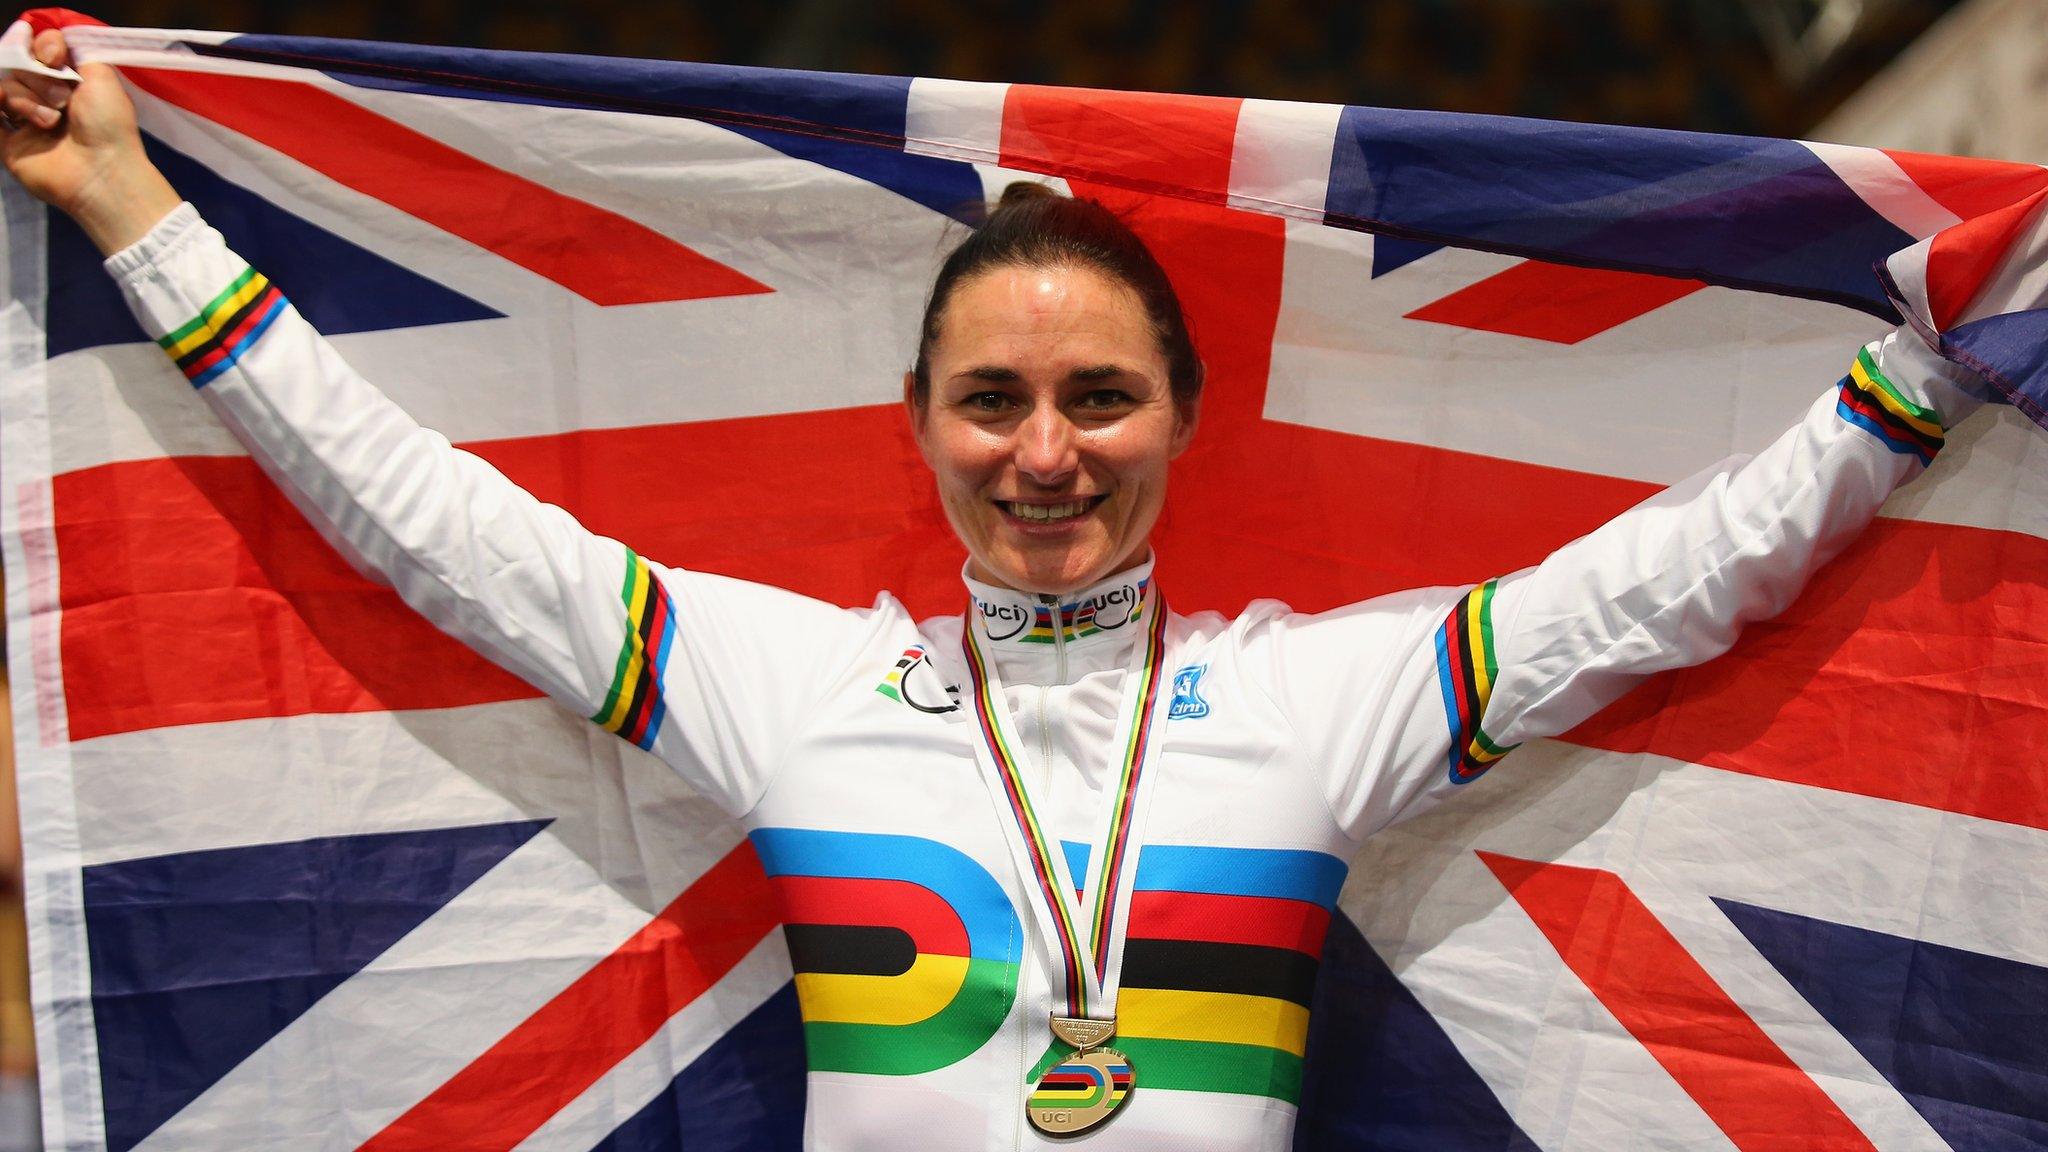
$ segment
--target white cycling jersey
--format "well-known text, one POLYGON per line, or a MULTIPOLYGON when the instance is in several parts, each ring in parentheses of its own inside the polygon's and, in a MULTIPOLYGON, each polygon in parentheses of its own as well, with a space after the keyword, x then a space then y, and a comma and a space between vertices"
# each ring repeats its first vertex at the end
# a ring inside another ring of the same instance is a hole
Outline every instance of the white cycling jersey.
MULTIPOLYGON (((974 626, 997 667, 1040 815, 1080 875, 1099 844, 1121 686, 1153 576, 1149 562, 1055 604, 969 581, 967 615, 914 621, 890 595, 851 611, 771 587, 664 567, 595 534, 413 421, 365 381, 185 205, 107 264, 141 319, 277 481, 344 552, 439 625, 573 709, 650 751, 744 823, 783 902, 810 1063, 807 1146, 824 1149, 1049 1147, 1025 1122, 1023 1100, 1049 1053, 1050 964, 977 756, 960 630, 974 626)), ((1310 616, 1266 600, 1235 616, 1169 614, 1164 640, 1164 738, 1138 834, 1115 1043, 1140 1070, 1139 1090, 1089 1144, 1100 1149, 1284 1149, 1290 1142, 1318 955, 1349 858, 1364 836, 1459 789, 1519 742, 1568 730, 1644 676, 1718 655, 1746 622, 1775 614, 1939 448, 1943 429, 1975 406, 1963 376, 1908 334, 1867 347, 1847 378, 1765 451, 1664 492, 1531 568, 1473 588, 1424 588, 1310 616)))

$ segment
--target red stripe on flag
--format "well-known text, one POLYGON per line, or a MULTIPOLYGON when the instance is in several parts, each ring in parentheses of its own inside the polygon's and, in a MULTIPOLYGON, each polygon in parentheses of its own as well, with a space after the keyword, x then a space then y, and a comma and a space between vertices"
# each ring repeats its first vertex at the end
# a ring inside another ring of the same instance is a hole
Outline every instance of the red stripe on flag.
POLYGON ((1609 330, 1706 287, 1701 281, 1545 263, 1531 260, 1514 266, 1406 314, 1407 318, 1570 345, 1609 330))
MULTIPOLYGON (((2033 576, 2048 569, 2048 541, 2012 532, 1880 520, 1781 620, 1757 625, 1719 661, 1654 680, 1568 739, 2048 829, 2048 783, 2034 769, 2048 757, 2048 594, 2033 576)), ((533 692, 422 623, 389 592, 350 571, 246 459, 193 458, 118 463, 57 477, 52 500, 61 565, 63 667, 72 738, 244 717, 452 706, 529 696, 533 692)), ((1264 424, 1212 443, 1199 469, 1182 469, 1157 543, 1178 605, 1233 611, 1254 596, 1275 596, 1309 611, 1418 585, 1470 582, 1530 564, 1649 493, 1648 485, 1307 428, 1264 424), (1460 503, 1440 517, 1416 514, 1458 491, 1517 491, 1520 501, 1460 503), (1258 555, 1256 570, 1211 562, 1213 556, 1258 555), (1258 516, 1243 517, 1247 492, 1256 494, 1258 516)), ((959 556, 894 406, 697 425, 597 431, 479 446, 520 484, 656 558, 688 558, 700 569, 785 585, 839 603, 867 603, 879 587, 896 589, 916 616, 957 610, 959 556), (841 445, 868 444, 864 484, 847 486, 841 445), (681 467, 696 479, 689 486, 644 483, 681 467)))
POLYGON ((532 696, 532 689, 446 638, 390 592, 353 572, 246 458, 199 457, 128 462, 59 476, 52 485, 58 554, 65 692, 73 740, 151 727, 266 716, 452 706, 532 696))
MULTIPOLYGON (((531 697, 535 691, 445 636, 343 561, 247 458, 189 457, 116 463, 56 477, 51 505, 61 566, 61 643, 71 737, 79 739, 155 727, 272 716, 449 707, 531 697)), ((870 603, 877 588, 893 587, 919 604, 957 607, 960 554, 908 438, 900 407, 891 406, 755 420, 575 433, 474 446, 532 493, 570 508, 593 530, 628 541, 653 559, 686 557, 699 569, 788 584, 839 603, 870 603), (860 499, 847 484, 846 443, 872 444, 877 464, 858 487, 874 501, 860 499), (680 467, 697 476, 689 485, 647 483, 680 467)))
POLYGON ((1324 946, 1330 913, 1318 904, 1284 898, 1138 890, 1132 895, 1128 936, 1138 938, 1229 943, 1286 948, 1319 958, 1324 946))
POLYGON ((512 1149, 655 1035, 670 1018, 719 981, 774 928, 773 896, 752 845, 744 842, 699 878, 645 927, 441 1086, 360 1147, 359 1152, 494 1152, 512 1149))
POLYGON ((2048 190, 2016 203, 1986 213, 1943 230, 1934 237, 1928 253, 1925 276, 1931 320, 1938 329, 1946 331, 1964 316, 1988 279, 1993 276, 2017 240, 2048 199, 2048 190))
POLYGON ((1527 861, 1483 852, 1479 855, 1547 937, 1568 966, 1738 1148, 1746 1152, 1869 1149, 1873 1146, 1836 1105, 1711 977, 1616 874, 1607 871, 1527 861))
POLYGON ((1010 87, 1005 98, 1001 143, 1002 162, 1005 166, 1140 190, 1195 196, 1219 204, 1227 197, 1240 100, 1215 97, 1103 91, 1017 84, 1010 87))
POLYGON ((910 936, 919 954, 965 957, 972 955, 966 928, 958 913, 934 891, 909 881, 784 875, 769 878, 787 923, 817 925, 875 926, 901 929, 910 936))
POLYGON ((2023 200, 2048 187, 2048 170, 2037 165, 1889 150, 1882 150, 1906 175, 1932 199, 1964 221, 2023 200))
POLYGON ((1879 522, 1818 576, 1798 602, 1777 620, 1751 625, 1734 649, 1713 662, 1657 677, 1565 737, 1570 741, 1613 751, 1646 752, 1738 772, 2041 828, 2048 824, 2048 667, 2048 588, 2038 576, 2048 570, 2048 540, 2016 533, 1888 520, 1879 522))
POLYGON ((339 182, 510 260, 602 306, 767 293, 768 287, 630 219, 486 163, 332 93, 299 82, 128 67, 122 74, 144 91, 276 149, 339 182))

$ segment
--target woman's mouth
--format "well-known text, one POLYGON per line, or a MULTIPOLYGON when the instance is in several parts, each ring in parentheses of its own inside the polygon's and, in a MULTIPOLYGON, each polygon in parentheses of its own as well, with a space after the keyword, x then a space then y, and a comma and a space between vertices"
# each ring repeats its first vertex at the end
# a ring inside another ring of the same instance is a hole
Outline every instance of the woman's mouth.
POLYGON ((1029 502, 1000 500, 995 502, 1005 511, 1016 518, 1035 524, 1052 524, 1082 516, 1102 502, 1107 496, 1077 497, 1061 502, 1029 502))

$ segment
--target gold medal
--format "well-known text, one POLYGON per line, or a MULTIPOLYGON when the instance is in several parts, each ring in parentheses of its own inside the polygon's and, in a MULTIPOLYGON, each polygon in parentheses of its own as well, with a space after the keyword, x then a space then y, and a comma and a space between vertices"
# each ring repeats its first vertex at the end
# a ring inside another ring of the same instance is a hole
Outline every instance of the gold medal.
POLYGON ((1088 1131, 1106 1122, 1122 1103, 1136 1082, 1130 1060, 1117 1049, 1100 1046, 1114 1034, 1114 1022, 1054 1015, 1051 1019, 1052 1030, 1060 1039, 1076 1046, 1076 1050, 1049 1069, 1035 1085, 1027 1102, 1027 1117, 1034 1128, 1050 1136, 1070 1136, 1088 1131))

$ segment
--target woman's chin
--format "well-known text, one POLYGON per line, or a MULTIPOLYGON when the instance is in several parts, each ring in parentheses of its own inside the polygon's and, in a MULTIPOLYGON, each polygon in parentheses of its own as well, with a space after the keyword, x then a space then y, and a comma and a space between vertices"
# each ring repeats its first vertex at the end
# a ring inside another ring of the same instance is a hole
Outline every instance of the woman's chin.
POLYGON ((994 579, 990 581, 1019 591, 1040 595, 1063 595, 1088 587, 1110 574, 1115 562, 1107 550, 1070 548, 1052 552, 1041 549, 1016 550, 978 563, 977 567, 994 579))

